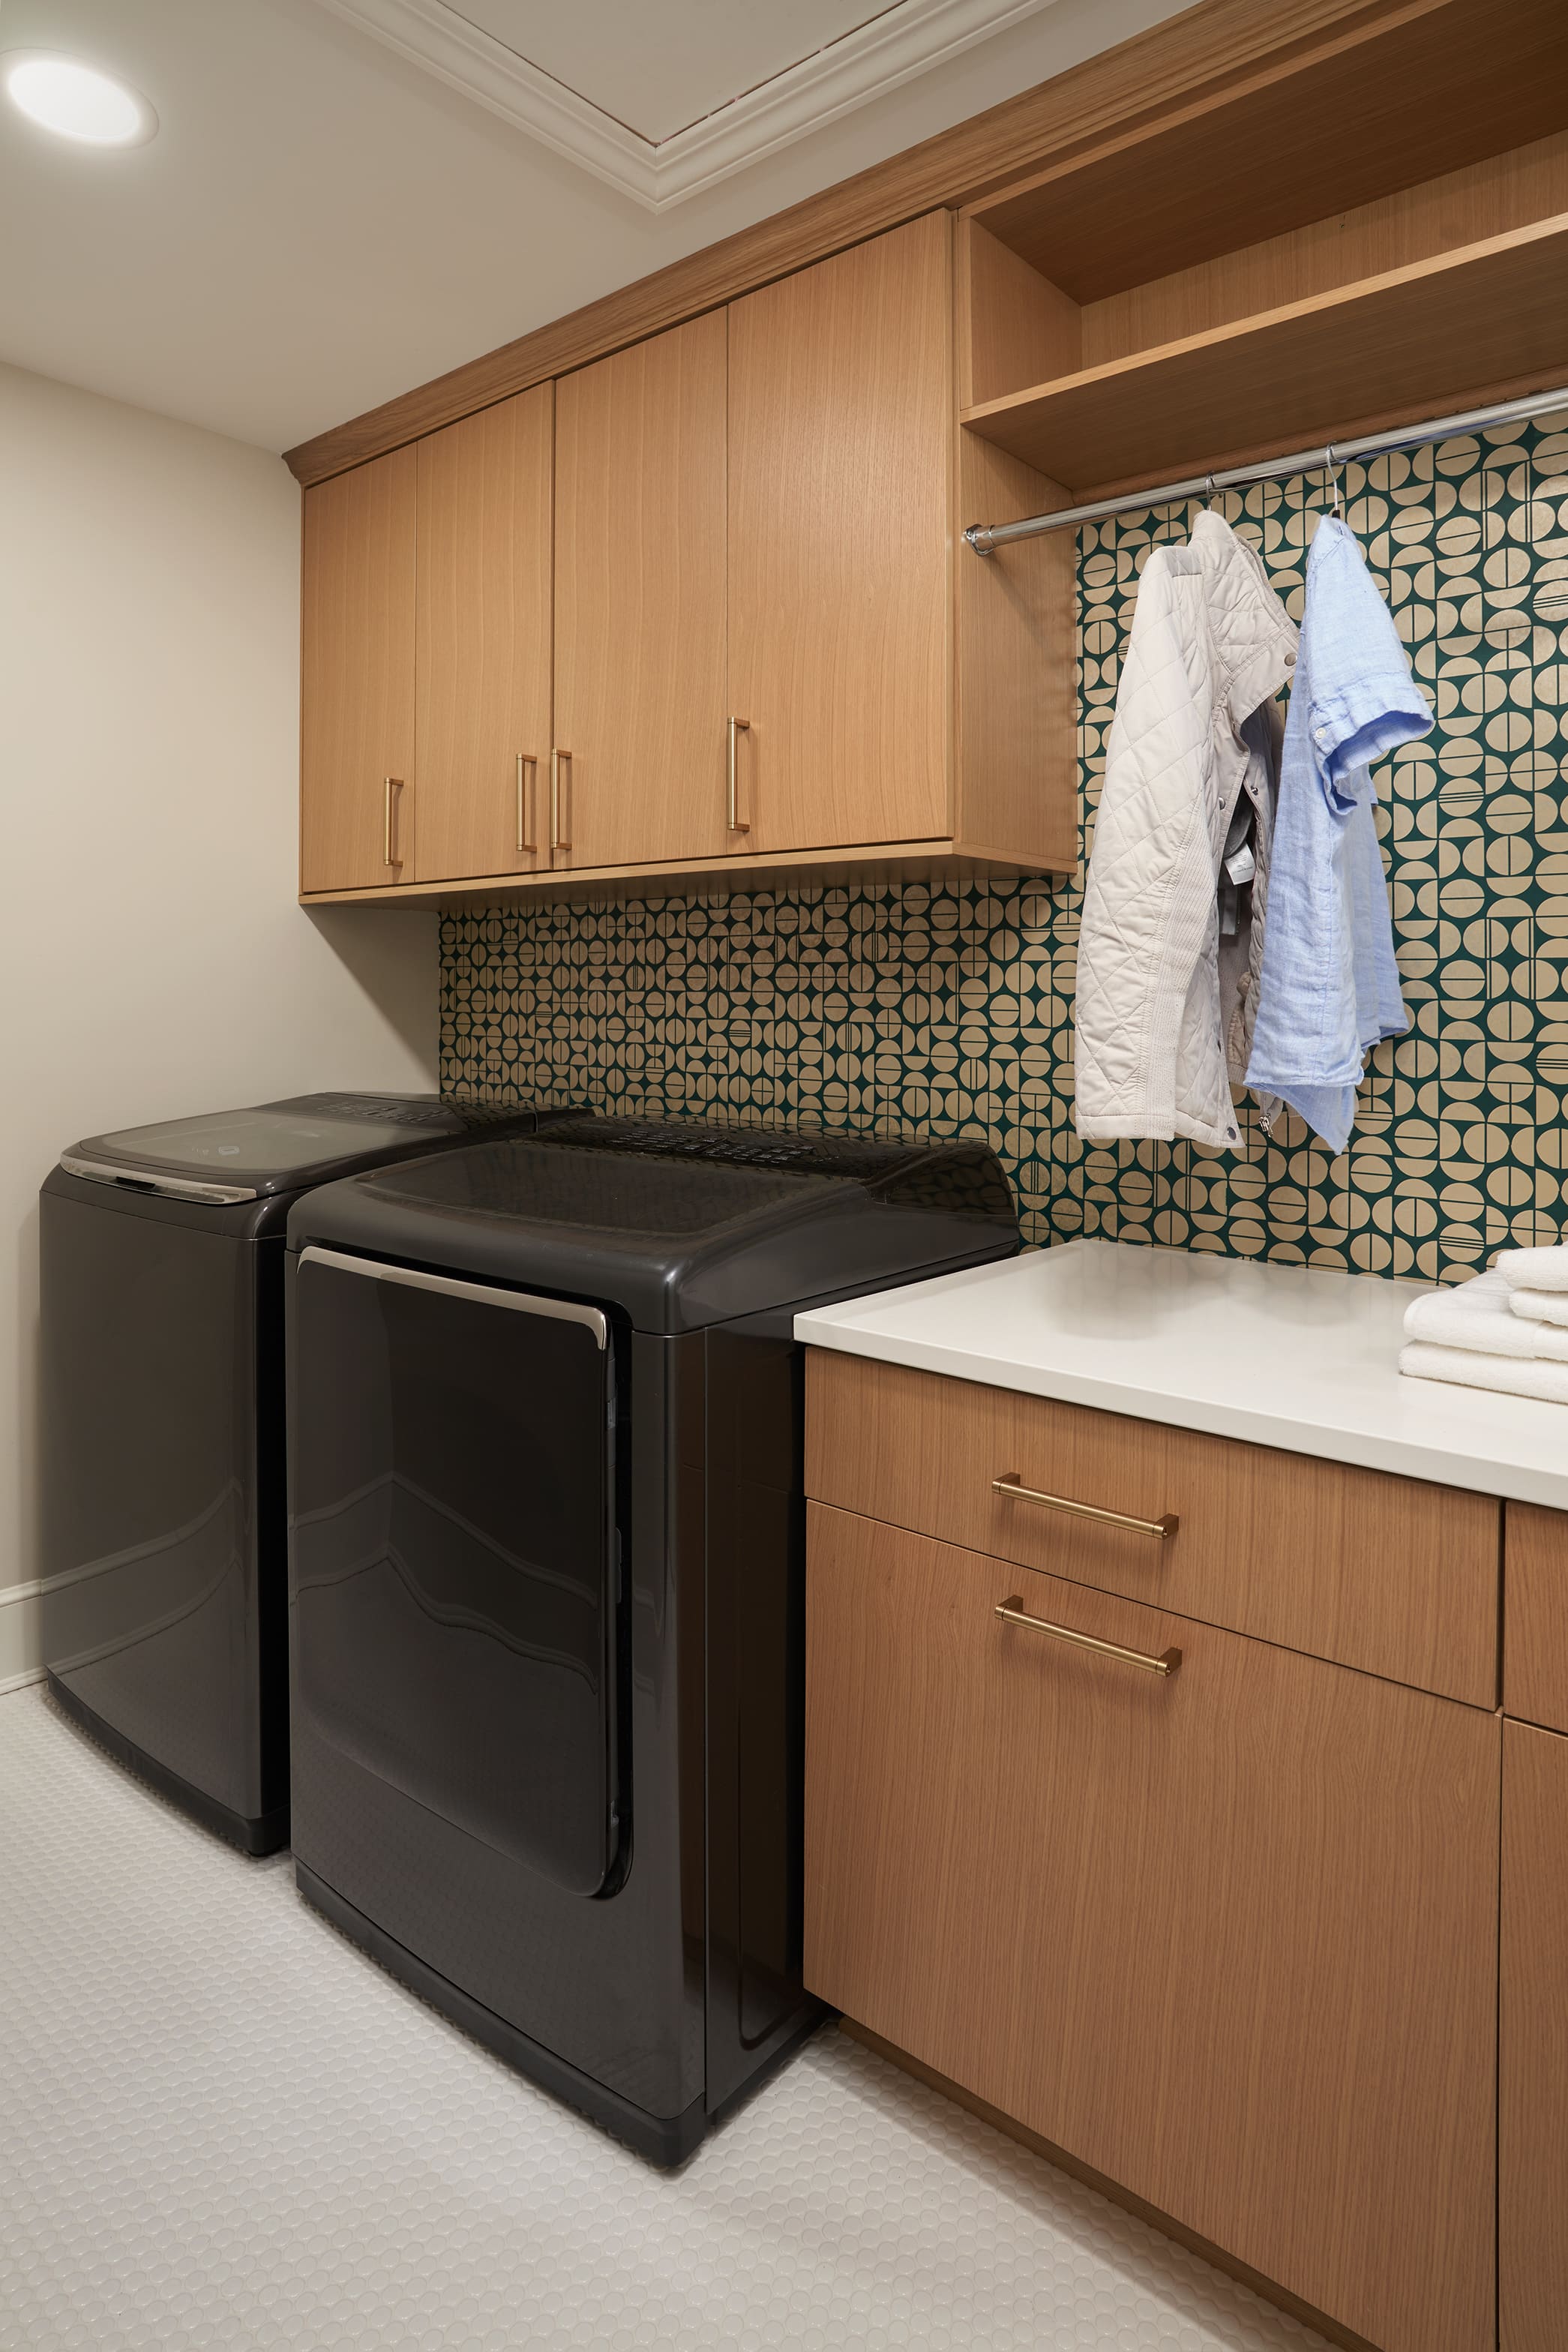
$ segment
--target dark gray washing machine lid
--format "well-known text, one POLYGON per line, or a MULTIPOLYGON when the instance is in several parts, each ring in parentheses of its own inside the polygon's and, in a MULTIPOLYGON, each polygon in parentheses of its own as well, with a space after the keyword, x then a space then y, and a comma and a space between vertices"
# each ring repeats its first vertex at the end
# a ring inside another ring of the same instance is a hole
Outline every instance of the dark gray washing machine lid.
POLYGON ((727 1129, 695 1122, 612 1119, 561 1120, 536 1136, 476 1144, 412 1166, 382 1170, 317 1191, 289 1215, 290 1247, 323 1244, 610 1302, 644 1330, 676 1333, 796 1302, 1015 1252, 1019 1243, 1013 1197, 998 1161, 985 1144, 727 1129))
POLYGON ((466 1104, 434 1096, 323 1093, 119 1130, 86 1139, 60 1155, 60 1165, 68 1174, 213 1204, 249 1201, 298 1191, 393 1159, 405 1159, 486 1135, 534 1132, 548 1113, 537 1108, 466 1104))

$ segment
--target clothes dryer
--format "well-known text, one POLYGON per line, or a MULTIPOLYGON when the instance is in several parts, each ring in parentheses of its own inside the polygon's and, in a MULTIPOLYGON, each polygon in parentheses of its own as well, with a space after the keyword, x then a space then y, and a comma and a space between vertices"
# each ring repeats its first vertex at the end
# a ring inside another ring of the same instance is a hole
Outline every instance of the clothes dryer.
POLYGON ((1007 1178, 985 1146, 728 1130, 686 1123, 606 1119, 476 1147, 321 1188, 289 1215, 293 1843, 301 1893, 393 1972, 507 2060, 658 2161, 672 2164, 821 2018, 801 1982, 804 1503, 802 1352, 791 1330, 797 1308, 1012 1254, 1019 1241, 1007 1178))

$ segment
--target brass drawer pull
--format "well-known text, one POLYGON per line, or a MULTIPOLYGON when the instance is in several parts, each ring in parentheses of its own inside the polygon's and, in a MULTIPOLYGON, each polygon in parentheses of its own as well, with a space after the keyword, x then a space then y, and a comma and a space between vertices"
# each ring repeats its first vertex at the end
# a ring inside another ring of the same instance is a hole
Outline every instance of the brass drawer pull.
POLYGON ((1176 1673, 1182 1663, 1183 1652, 1175 1646, 1157 1656, 1112 1643, 1033 1616, 1024 1610, 1021 1596, 1014 1595, 995 1606, 995 1615, 1003 1622, 1029 1628, 1056 1639, 1120 1661, 1165 1678, 1176 1673))
POLYGON ((991 1481, 993 1491, 1002 1496, 1023 1500, 1071 1515, 1082 1517, 1162 1539, 1176 1534, 1180 1525, 1179 1516, 1168 1512, 1157 1520, 1148 1520, 1023 1486, 1019 1474, 1011 1473, 998 1476, 991 1481))

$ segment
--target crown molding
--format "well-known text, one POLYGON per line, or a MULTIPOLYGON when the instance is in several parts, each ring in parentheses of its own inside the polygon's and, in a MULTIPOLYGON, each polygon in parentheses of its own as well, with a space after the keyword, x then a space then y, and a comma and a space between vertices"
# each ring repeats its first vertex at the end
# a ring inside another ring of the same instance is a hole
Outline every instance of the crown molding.
POLYGON ((1054 0, 901 0, 852 32, 661 142, 643 138, 465 17, 445 0, 318 0, 324 5, 492 112, 656 213, 664 211, 996 33, 1054 4, 1054 0))

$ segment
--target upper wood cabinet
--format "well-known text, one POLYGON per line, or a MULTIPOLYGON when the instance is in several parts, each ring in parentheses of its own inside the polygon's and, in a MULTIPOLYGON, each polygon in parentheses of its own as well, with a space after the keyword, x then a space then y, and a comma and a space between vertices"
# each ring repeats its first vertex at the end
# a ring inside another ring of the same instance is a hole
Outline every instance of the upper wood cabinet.
POLYGON ((312 488, 304 498, 301 670, 301 887, 305 892, 361 889, 395 884, 407 868, 407 786, 414 770, 414 688, 416 451, 405 447, 312 488))
POLYGON ((413 877, 420 881, 529 871, 545 860, 538 850, 539 784, 551 743, 551 522, 553 387, 545 383, 429 436, 418 444, 413 877))
MULTIPOLYGON (((307 634, 321 632, 324 593, 340 649, 362 624, 332 586, 327 553, 373 509, 369 479, 382 466, 417 474, 417 552, 403 546, 398 592, 418 617, 361 660, 382 693, 413 700, 417 744, 388 760, 395 864, 378 863, 371 834, 355 858, 305 858, 306 891, 509 881, 560 888, 566 876, 652 877, 843 868, 862 851, 1046 872, 1071 869, 1077 854, 1070 542, 1040 539, 990 562, 958 546, 961 526, 1061 502, 1056 487, 1014 457, 959 432, 956 403, 953 217, 936 212, 549 385, 530 389, 308 495, 307 634)), ((308 697, 304 769, 308 843, 360 784, 365 686, 353 686, 345 652, 308 697)), ((384 531, 352 556, 384 604, 394 594, 384 531)))
POLYGON ((941 837, 951 833, 950 711, 952 380, 951 223, 938 213, 765 289, 729 308, 729 675, 734 713, 747 723, 740 755, 740 811, 750 851, 941 837))
POLYGON ((607 359, 558 383, 556 441, 556 741, 562 752, 557 865, 579 867, 697 857, 726 848, 726 317, 722 310, 607 359))
MULTIPOLYGON (((393 867, 350 843, 376 694, 374 656, 339 646, 344 709, 308 694, 306 888, 582 894, 596 882, 698 887, 727 875, 1065 873, 1079 862, 1072 533, 965 543, 967 527, 988 526, 1503 398, 1546 392, 1568 371, 1568 13, 1559 0, 1333 0, 1326 18, 1288 43, 1259 4, 1215 50, 1192 10, 1153 49, 1113 50, 1088 74, 1102 98, 1036 91, 988 139, 978 183, 973 133, 962 129, 800 210, 591 305, 292 455, 303 479, 438 424, 488 450, 502 406, 452 424, 465 403, 543 396, 532 370, 562 373, 553 660, 559 788, 517 847, 517 752, 533 748, 533 709, 507 709, 532 656, 529 625, 496 678, 497 629, 471 644, 451 524, 450 642, 433 626, 403 833, 414 847, 393 867), (877 206, 923 201, 931 208, 866 236, 877 206)), ((517 480, 520 611, 549 557, 517 480)), ((507 492, 486 509, 482 573, 500 578, 507 492)))

